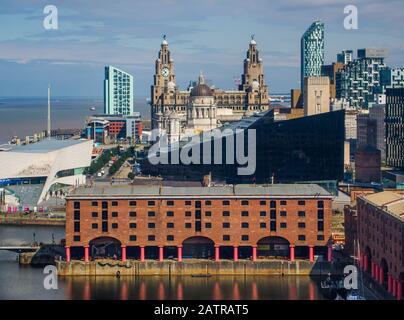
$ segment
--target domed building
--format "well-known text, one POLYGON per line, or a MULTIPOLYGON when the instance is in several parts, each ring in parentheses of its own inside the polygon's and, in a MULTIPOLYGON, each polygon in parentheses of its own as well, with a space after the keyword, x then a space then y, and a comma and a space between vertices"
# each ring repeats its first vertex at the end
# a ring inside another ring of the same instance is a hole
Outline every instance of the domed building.
POLYGON ((203 74, 201 73, 198 79, 198 84, 190 90, 190 100, 187 106, 186 115, 186 131, 189 133, 193 132, 196 133, 203 131, 211 130, 217 127, 217 108, 215 102, 214 92, 205 82, 203 74))

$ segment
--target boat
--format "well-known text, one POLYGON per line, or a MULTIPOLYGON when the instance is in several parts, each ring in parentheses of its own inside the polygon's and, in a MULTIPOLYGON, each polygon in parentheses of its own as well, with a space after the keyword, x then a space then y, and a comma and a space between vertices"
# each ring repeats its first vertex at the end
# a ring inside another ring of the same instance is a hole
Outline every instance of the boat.
POLYGON ((95 111, 97 109, 95 107, 91 107, 89 108, 91 111, 95 111))

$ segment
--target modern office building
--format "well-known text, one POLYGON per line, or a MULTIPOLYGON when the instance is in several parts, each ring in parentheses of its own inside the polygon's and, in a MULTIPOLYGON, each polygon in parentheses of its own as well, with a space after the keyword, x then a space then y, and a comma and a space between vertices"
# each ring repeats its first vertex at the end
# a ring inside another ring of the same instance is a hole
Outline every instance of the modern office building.
POLYGON ((386 132, 386 165, 399 169, 404 169, 404 88, 386 89, 386 114, 385 118, 386 132))
POLYGON ((321 76, 321 68, 324 63, 324 24, 320 21, 316 21, 312 23, 312 24, 303 35, 301 39, 301 87, 302 93, 304 90, 304 77, 316 77, 321 76))
POLYGON ((142 164, 142 174, 160 175, 167 179, 180 180, 193 180, 202 181, 204 176, 211 175, 213 181, 225 181, 229 183, 282 183, 316 181, 339 181, 343 179, 344 161, 344 110, 331 112, 282 121, 274 121, 273 111, 268 111, 219 128, 220 132, 218 137, 214 136, 213 142, 209 139, 203 139, 194 146, 191 139, 166 148, 162 147, 149 151, 148 156, 142 164), (256 136, 251 145, 252 151, 249 157, 251 166, 255 167, 255 172, 239 175, 239 169, 248 165, 242 165, 235 161, 231 162, 227 159, 236 159, 237 140, 235 136, 236 132, 244 137, 244 141, 241 145, 247 154, 248 146, 248 134, 253 132, 256 136), (191 146, 199 151, 200 156, 194 157, 192 162, 184 161, 182 157, 178 158, 178 154, 188 152, 191 146), (221 143, 222 147, 211 149, 214 143, 221 143), (227 144, 234 147, 233 152, 225 149, 227 144), (167 163, 159 160, 167 158, 167 163))
POLYGON ((380 71, 380 83, 383 89, 383 94, 385 91, 385 89, 390 88, 404 88, 404 68, 387 68, 380 71))
POLYGON ((336 100, 336 76, 338 71, 342 70, 345 65, 345 64, 338 62, 337 63, 333 63, 330 65, 322 65, 321 70, 322 76, 328 77, 330 82, 330 98, 334 100, 335 98, 336 100))
POLYGON ((357 58, 350 62, 341 70, 336 73, 336 98, 348 103, 351 108, 368 108, 373 104, 378 103, 376 95, 382 93, 380 88, 380 71, 386 68, 384 61, 388 51, 384 49, 358 49, 357 58))
POLYGON ((402 293, 404 277, 404 196, 394 192, 388 191, 366 195, 362 195, 357 197, 357 238, 355 243, 358 245, 360 254, 360 264, 363 270, 369 273, 373 279, 386 288, 391 295, 399 300, 402 300, 402 293))
POLYGON ((66 257, 68 262, 73 258, 83 258, 87 263, 91 258, 116 256, 124 261, 128 259, 158 259, 162 261, 169 257, 175 257, 179 262, 186 258, 219 260, 224 259, 250 259, 254 261, 274 257, 292 260, 307 259, 314 262, 316 255, 322 255, 325 260, 331 261, 332 195, 316 184, 295 184, 289 185, 275 184, 273 185, 232 185, 201 187, 173 187, 154 185, 135 185, 77 188, 67 196, 66 217, 66 257))
POLYGON ((304 77, 304 91, 303 95, 304 105, 304 115, 308 116, 328 112, 330 112, 330 81, 329 77, 304 77))
POLYGON ((3 187, 20 199, 20 205, 24 207, 32 207, 46 200, 50 193, 85 183, 86 179, 84 172, 85 168, 90 167, 93 145, 92 141, 82 140, 42 140, 42 141, 30 144, 11 147, 10 150, 0 151, 0 187, 3 187))
POLYGON ((105 66, 104 93, 104 113, 111 115, 131 115, 134 111, 134 102, 133 91, 134 87, 133 80, 133 76, 123 71, 111 66, 105 66))
POLYGON ((353 61, 353 51, 351 50, 343 50, 342 52, 337 54, 337 63, 345 64, 345 65, 353 61))

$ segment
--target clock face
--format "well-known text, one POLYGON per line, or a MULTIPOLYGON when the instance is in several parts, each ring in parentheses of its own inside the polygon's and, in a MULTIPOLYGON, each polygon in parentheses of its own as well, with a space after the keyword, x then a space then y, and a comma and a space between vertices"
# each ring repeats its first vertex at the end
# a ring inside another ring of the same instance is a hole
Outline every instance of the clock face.
POLYGON ((167 67, 163 67, 165 68, 162 68, 161 73, 163 77, 168 77, 170 73, 169 69, 167 67))

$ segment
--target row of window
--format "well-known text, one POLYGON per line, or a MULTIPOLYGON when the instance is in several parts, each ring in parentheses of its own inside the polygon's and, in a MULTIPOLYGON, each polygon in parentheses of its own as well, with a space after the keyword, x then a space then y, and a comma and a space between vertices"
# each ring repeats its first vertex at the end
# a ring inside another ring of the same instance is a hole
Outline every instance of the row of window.
MULTIPOLYGON (((320 220, 324 219, 324 211, 319 209, 317 213, 318 217, 316 217, 320 220)), ((80 211, 76 210, 74 212, 74 220, 80 220, 80 211)), ((270 218, 275 220, 276 216, 276 210, 270 210, 270 218)), ((154 211, 148 211, 148 217, 156 217, 156 212, 154 211)), ((298 217, 306 217, 306 212, 304 211, 298 211, 298 217)), ((166 214, 167 217, 174 217, 174 211, 167 211, 166 214)), ((223 211, 222 214, 223 217, 227 217, 231 215, 230 211, 223 211)), ((105 221, 108 217, 108 212, 103 210, 102 216, 105 221)), ((134 217, 138 216, 136 211, 129 212, 129 217, 134 217)), ((240 215, 244 217, 249 216, 249 211, 242 211, 240 215)), ((282 218, 287 216, 287 211, 280 211, 279 214, 282 218)), ((201 213, 200 209, 195 211, 196 218, 200 218, 201 213)), ((111 217, 117 218, 119 213, 114 211, 111 213, 111 217)), ((193 216, 191 211, 185 211, 185 216, 189 217, 193 216)), ((266 211, 260 211, 260 216, 264 217, 268 216, 266 211)), ((98 212, 92 212, 92 218, 98 218, 98 212)), ((205 211, 205 216, 212 216, 212 211, 205 211)))
MULTIPOLYGON (((317 208, 324 208, 324 201, 321 200, 317 201, 317 208)), ((156 206, 156 201, 150 199, 147 203, 148 206, 156 206)), ((167 200, 166 203, 167 206, 174 206, 176 201, 171 200, 167 200)), ((222 206, 230 206, 230 200, 222 200, 222 206)), ((272 200, 273 201, 269 201, 270 208, 276 208, 276 201, 272 200)), ((80 209, 80 202, 75 200, 74 205, 74 209, 80 209)), ((129 201, 129 206, 133 207, 137 206, 137 201, 131 200, 133 201, 129 201)), ((242 200, 240 205, 246 206, 250 205, 248 200, 242 200)), ((111 207, 115 207, 119 205, 119 201, 111 201, 111 207)), ((306 204, 306 200, 299 200, 298 203, 299 206, 303 206, 306 204)), ((102 208, 108 208, 108 201, 102 201, 102 208)), ((207 206, 211 206, 213 203, 209 200, 205 200, 204 203, 207 206)), ((287 205, 287 200, 281 200, 279 205, 283 206, 287 205)), ((186 199, 185 204, 187 206, 192 206, 192 201, 186 199)), ((200 207, 203 201, 195 201, 195 206, 200 207)), ((267 205, 267 201, 261 200, 259 205, 263 206, 267 205)), ((92 207, 98 207, 98 201, 92 201, 92 207)))
MULTIPOLYGON (((147 238, 148 241, 154 241, 156 240, 156 236, 154 235, 148 235, 147 238)), ((223 241, 230 241, 232 236, 228 235, 223 235, 223 238, 222 236, 223 241)), ((249 235, 241 235, 241 241, 249 241, 249 235)), ((166 238, 167 241, 173 241, 175 240, 174 235, 167 235, 166 238)), ((307 240, 305 235, 298 235, 298 241, 303 241, 307 240)), ((77 242, 81 241, 81 237, 78 235, 73 236, 73 241, 77 242)), ((135 235, 130 235, 129 237, 129 241, 137 241, 137 236, 135 235)), ((323 241, 324 239, 324 235, 317 235, 317 240, 319 241, 323 241)))

